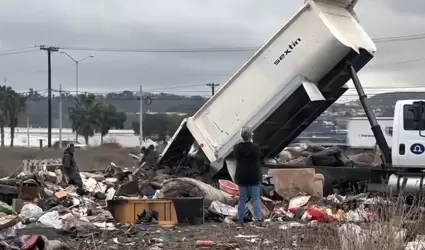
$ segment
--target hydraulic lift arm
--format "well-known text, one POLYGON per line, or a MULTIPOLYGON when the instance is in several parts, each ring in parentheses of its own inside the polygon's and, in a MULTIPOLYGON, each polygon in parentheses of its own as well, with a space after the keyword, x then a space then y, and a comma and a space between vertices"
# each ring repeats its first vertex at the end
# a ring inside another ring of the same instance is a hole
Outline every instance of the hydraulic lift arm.
POLYGON ((372 109, 367 103, 367 97, 357 75, 355 68, 350 64, 348 64, 348 68, 350 72, 352 80, 358 94, 360 102, 364 110, 369 122, 371 126, 371 129, 376 139, 378 145, 381 150, 382 154, 381 156, 384 167, 388 167, 392 165, 391 151, 385 138, 381 128, 377 121, 376 117, 372 109))

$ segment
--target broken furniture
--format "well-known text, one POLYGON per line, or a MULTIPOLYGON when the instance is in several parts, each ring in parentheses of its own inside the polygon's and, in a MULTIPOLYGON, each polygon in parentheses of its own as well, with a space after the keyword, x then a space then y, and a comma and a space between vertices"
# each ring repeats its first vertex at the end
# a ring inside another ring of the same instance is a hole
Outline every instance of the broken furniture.
POLYGON ((177 224, 177 218, 175 209, 172 200, 161 199, 149 200, 137 199, 131 200, 117 199, 115 200, 110 200, 107 205, 108 209, 111 213, 117 223, 125 224, 129 223, 134 224, 138 219, 138 215, 142 214, 145 211, 156 211, 158 214, 159 224, 165 224, 172 225, 177 224))

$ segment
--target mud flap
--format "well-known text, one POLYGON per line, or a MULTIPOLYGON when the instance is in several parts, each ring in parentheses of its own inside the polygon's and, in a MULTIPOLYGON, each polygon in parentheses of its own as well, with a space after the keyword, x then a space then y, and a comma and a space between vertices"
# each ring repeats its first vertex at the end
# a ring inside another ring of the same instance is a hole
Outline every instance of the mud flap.
POLYGON ((230 176, 231 176, 233 182, 235 182, 236 163, 236 160, 232 159, 228 159, 227 161, 226 159, 226 166, 230 176))
POLYGON ((217 174, 226 176, 230 176, 232 181, 234 182, 235 181, 236 161, 233 159, 226 159, 225 161, 221 160, 221 161, 210 164, 211 167, 210 170, 213 174, 217 174))

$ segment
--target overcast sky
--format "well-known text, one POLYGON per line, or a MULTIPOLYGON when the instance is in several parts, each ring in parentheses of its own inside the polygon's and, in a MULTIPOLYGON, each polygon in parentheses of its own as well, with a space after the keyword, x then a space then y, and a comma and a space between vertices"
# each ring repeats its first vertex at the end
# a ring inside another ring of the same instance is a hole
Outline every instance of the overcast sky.
MULTIPOLYGON (((133 49, 233 47, 250 46, 260 46, 274 34, 303 4, 303 0, 125 0, 115 0, 91 1, 85 0, 0 0, 0 52, 6 50, 44 44, 62 46, 129 48, 133 49)), ((254 52, 210 53, 180 53, 176 54, 99 52, 65 50, 74 57, 80 59, 92 54, 96 57, 85 61, 80 64, 80 90, 99 92, 130 90, 138 90, 140 83, 147 90, 160 88, 170 92, 209 95, 208 87, 172 88, 168 87, 202 84, 209 82, 224 83, 254 52)), ((371 87, 367 92, 374 93, 383 89, 371 89, 380 85, 393 90, 407 90, 399 87, 413 86, 424 87, 423 73, 425 64, 425 39, 419 40, 378 44, 377 56, 367 69, 362 70, 361 77, 365 85, 371 87), (420 60, 403 63, 397 63, 414 59, 420 60)), ((425 0, 359 0, 356 10, 362 24, 372 38, 377 38, 421 34, 425 34, 425 0)), ((33 52, 0 57, 0 79, 7 77, 7 83, 19 91, 45 89, 47 84, 47 58, 44 52, 38 50, 33 52)), ((75 64, 63 54, 56 53, 52 56, 53 68, 53 87, 57 89, 60 83, 66 90, 75 90, 75 64)))

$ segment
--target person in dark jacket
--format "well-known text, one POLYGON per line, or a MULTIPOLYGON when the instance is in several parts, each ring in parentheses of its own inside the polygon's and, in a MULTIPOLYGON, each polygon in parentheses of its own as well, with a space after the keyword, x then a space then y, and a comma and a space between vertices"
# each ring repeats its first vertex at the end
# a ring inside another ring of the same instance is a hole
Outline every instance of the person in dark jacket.
POLYGON ((159 154, 155 149, 154 145, 149 145, 149 146, 145 151, 140 163, 140 165, 144 163, 145 163, 146 166, 151 167, 155 167, 157 162, 159 158, 159 154))
POLYGON ((139 161, 139 166, 141 166, 145 160, 145 157, 147 149, 144 145, 141 149, 140 154, 141 152, 142 156, 139 161))
POLYGON ((261 154, 260 146, 252 141, 253 132, 249 129, 243 129, 241 132, 242 141, 234 146, 234 155, 236 160, 235 183, 239 186, 240 194, 238 206, 238 223, 243 223, 245 215, 245 210, 248 200, 251 200, 252 205, 253 205, 255 221, 260 223, 262 220, 261 205, 261 188, 260 184, 262 180, 262 175, 260 162, 261 154))
POLYGON ((63 162, 64 170, 69 179, 69 184, 74 185, 81 189, 83 189, 83 184, 79 169, 75 161, 74 155, 75 147, 74 149, 74 144, 69 144, 65 150, 64 149, 63 162))

